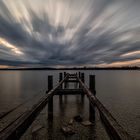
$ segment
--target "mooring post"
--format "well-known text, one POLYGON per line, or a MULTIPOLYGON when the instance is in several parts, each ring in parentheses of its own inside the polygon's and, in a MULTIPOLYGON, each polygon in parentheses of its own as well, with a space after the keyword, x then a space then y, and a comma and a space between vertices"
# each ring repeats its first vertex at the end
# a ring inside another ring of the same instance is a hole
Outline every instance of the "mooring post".
MULTIPOLYGON (((48 105, 48 119, 51 120, 53 119, 53 96, 49 98, 48 105)), ((48 93, 52 88, 53 90, 53 77, 54 76, 50 75, 48 77, 48 93)))
MULTIPOLYGON (((90 75, 89 78, 89 87, 90 91, 93 93, 94 97, 96 93, 95 92, 95 75, 90 75)), ((96 121, 95 120, 95 108, 92 107, 90 103, 89 104, 89 120, 92 122, 96 121)))

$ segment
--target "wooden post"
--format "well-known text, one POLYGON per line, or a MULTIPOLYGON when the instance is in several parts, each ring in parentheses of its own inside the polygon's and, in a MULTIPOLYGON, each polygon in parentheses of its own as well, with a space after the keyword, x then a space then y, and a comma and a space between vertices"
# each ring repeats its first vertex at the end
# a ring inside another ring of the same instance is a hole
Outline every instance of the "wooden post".
POLYGON ((53 87, 53 77, 54 76, 50 75, 48 77, 48 91, 50 91, 53 87))
POLYGON ((81 73, 79 71, 79 79, 81 77, 81 73))
POLYGON ((95 122, 95 108, 92 107, 89 101, 89 119, 91 122, 95 122))
MULTIPOLYGON (((61 73, 59 73, 59 82, 61 82, 63 78, 63 74, 61 73)), ((62 85, 61 84, 60 89, 62 89, 62 85)))
POLYGON ((92 95, 96 95, 95 84, 95 75, 90 75, 89 78, 89 87, 90 91, 94 94, 92 95))
MULTIPOLYGON (((51 120, 53 119, 53 96, 49 98, 48 105, 48 119, 51 120)), ((48 79, 48 93, 52 88, 53 90, 53 76, 50 76, 49 74, 48 79)))
POLYGON ((84 73, 81 73, 81 80, 84 84, 85 81, 85 78, 84 73))
MULTIPOLYGON (((67 88, 67 82, 64 82, 64 88, 67 88)), ((66 77, 67 73, 65 71, 64 74, 64 79, 66 77)))
MULTIPOLYGON (((81 80, 81 72, 79 72, 78 76, 81 80)), ((80 84, 79 83, 79 88, 81 88, 80 84)))
POLYGON ((66 72, 64 72, 64 79, 66 76, 66 72))
MULTIPOLYGON (((90 75, 89 78, 89 88, 93 95, 95 95, 95 75, 90 75)), ((91 105, 91 103, 89 103, 89 120, 92 122, 96 121, 95 120, 95 107, 94 109, 91 105)))
MULTIPOLYGON (((81 73, 81 80, 84 84, 85 82, 85 77, 84 73, 81 73)), ((84 98, 85 94, 81 94, 82 98, 84 98)), ((78 87, 81 88, 81 87, 82 86, 78 87)))

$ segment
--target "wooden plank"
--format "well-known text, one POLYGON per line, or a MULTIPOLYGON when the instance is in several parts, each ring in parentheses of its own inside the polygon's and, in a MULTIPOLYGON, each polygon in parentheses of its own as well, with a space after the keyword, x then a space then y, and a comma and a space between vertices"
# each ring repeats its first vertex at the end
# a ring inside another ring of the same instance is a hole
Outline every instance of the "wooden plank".
POLYGON ((74 82, 72 83, 77 82, 78 82, 78 80, 69 79, 65 81, 68 82, 74 82))
POLYGON ((83 89, 58 89, 55 93, 55 95, 73 95, 80 94, 84 94, 83 89))
POLYGON ((113 138, 113 140, 132 140, 132 138, 122 127, 111 114, 104 106, 92 93, 87 87, 79 78, 78 76, 77 78, 81 86, 85 92, 85 93, 89 99, 90 102, 93 108, 95 105, 98 109, 100 113, 102 119, 106 127, 109 131, 110 135, 111 134, 113 138))
POLYGON ((76 74, 69 74, 69 78, 76 78, 76 74))
POLYGON ((0 120, 0 133, 6 129, 6 128, 17 120, 17 118, 20 118, 21 116, 22 115, 28 110, 32 108, 33 104, 37 103, 42 96, 40 95, 38 96, 33 96, 35 97, 31 99, 33 100, 30 99, 26 101, 28 102, 23 102, 25 103, 18 107, 17 105, 17 108, 1 119, 0 120))

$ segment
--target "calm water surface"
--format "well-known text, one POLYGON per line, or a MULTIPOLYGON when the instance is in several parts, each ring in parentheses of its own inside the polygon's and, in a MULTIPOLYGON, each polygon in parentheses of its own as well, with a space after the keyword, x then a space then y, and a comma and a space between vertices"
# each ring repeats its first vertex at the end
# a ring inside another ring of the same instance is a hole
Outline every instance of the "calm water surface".
MULTIPOLYGON (((100 100, 108 109, 112 114, 125 129, 134 137, 138 139, 140 139, 140 71, 90 71, 86 70, 88 71, 80 71, 85 73, 85 81, 88 86, 89 82, 89 75, 91 74, 95 74, 96 76, 96 86, 97 96, 100 100)), ((54 75, 54 85, 56 85, 58 81, 59 73, 61 71, 0 71, 0 112, 4 112, 12 108, 30 98, 37 95, 44 95, 46 90, 47 90, 47 76, 50 75, 54 75)), ((76 97, 70 96, 69 95, 68 100, 73 103, 75 101, 77 102, 79 101, 76 101, 76 97)), ((88 100, 85 100, 85 106, 89 105, 88 104, 88 100)), ((59 114, 60 112, 58 107, 55 112, 59 114)), ((67 102, 68 107, 70 105, 74 108, 73 104, 69 104, 67 102)), ((69 71, 67 72, 73 73, 76 71, 69 71)), ((81 106, 79 102, 79 110, 81 106)))

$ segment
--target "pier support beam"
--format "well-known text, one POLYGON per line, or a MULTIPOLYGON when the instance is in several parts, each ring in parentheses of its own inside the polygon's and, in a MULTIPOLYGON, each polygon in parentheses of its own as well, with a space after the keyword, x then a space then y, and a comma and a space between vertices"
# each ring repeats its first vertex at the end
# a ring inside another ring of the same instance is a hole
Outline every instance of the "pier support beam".
POLYGON ((64 72, 64 79, 66 76, 66 72, 64 72))
POLYGON ((81 72, 78 73, 79 79, 81 76, 81 72))
MULTIPOLYGON (((81 72, 79 72, 78 75, 79 78, 81 78, 81 72)), ((79 87, 80 89, 80 85, 79 83, 79 87)))
MULTIPOLYGON (((95 91, 95 75, 90 75, 89 78, 89 88, 93 95, 95 96, 96 92, 95 91)), ((90 103, 89 104, 89 120, 92 122, 96 121, 95 120, 95 108, 92 107, 90 103)))
MULTIPOLYGON (((85 77, 84 72, 83 74, 82 72, 80 77, 82 82, 85 83, 85 77)), ((84 95, 86 94, 82 94, 82 98, 84 98, 84 95)), ((78 87, 81 88, 81 86, 78 87)))
MULTIPOLYGON (((61 82, 63 78, 63 73, 59 73, 59 82, 61 82)), ((59 101, 62 101, 62 95, 59 95, 59 101)), ((63 87, 63 83, 60 87, 61 90, 63 87)))
MULTIPOLYGON (((49 98, 48 105, 48 119, 51 120, 53 119, 53 96, 49 98)), ((53 89, 53 76, 50 76, 49 74, 48 79, 48 92, 53 89)))
POLYGON ((81 80, 84 84, 85 80, 85 77, 84 73, 81 73, 81 80))
MULTIPOLYGON (((59 73, 59 82, 61 82, 63 78, 63 74, 61 73, 59 73)), ((62 85, 61 84, 60 89, 62 89, 62 85)))
POLYGON ((94 96, 96 95, 95 84, 95 75, 90 75, 89 78, 89 88, 91 92, 92 92, 94 96))
MULTIPOLYGON (((67 82, 64 82, 64 88, 67 88, 67 82)), ((65 71, 64 74, 64 79, 66 77, 67 73, 65 71)))

